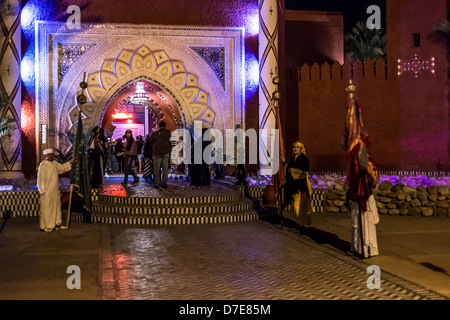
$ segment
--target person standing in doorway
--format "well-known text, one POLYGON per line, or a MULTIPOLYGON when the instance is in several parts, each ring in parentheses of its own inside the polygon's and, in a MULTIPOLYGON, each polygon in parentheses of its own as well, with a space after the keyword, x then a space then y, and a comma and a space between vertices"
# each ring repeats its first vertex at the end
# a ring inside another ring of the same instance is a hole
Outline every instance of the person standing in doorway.
POLYGON ((122 138, 118 138, 116 142, 115 149, 115 155, 117 159, 118 165, 118 173, 122 173, 124 170, 124 154, 123 147, 122 138))
POLYGON ((127 129, 124 137, 123 137, 126 141, 124 144, 124 153, 125 157, 124 162, 124 168, 125 172, 124 177, 124 181, 120 184, 124 185, 128 185, 128 177, 130 172, 134 179, 133 184, 139 183, 139 178, 134 169, 133 168, 134 164, 137 154, 137 146, 135 141, 132 135, 132 131, 129 129, 127 129))
POLYGON ((96 143, 100 146, 96 147, 100 150, 101 154, 102 168, 102 185, 104 181, 104 177, 107 169, 107 159, 108 155, 109 143, 107 138, 105 134, 104 128, 99 127, 98 137, 98 141, 96 143))
POLYGON ((92 131, 88 145, 88 149, 89 161, 90 172, 91 184, 92 188, 99 188, 99 186, 103 184, 104 170, 104 163, 103 159, 105 159, 106 149, 104 139, 104 134, 102 137, 102 131, 100 127, 96 126, 92 131))
POLYGON ((39 219, 40 231, 51 232, 57 228, 64 229, 68 228, 65 226, 61 226, 62 222, 61 213, 61 196, 58 181, 58 175, 71 170, 71 165, 74 161, 74 158, 63 164, 54 161, 54 149, 46 149, 44 152, 44 159, 39 166, 37 177, 37 184, 40 196, 40 204, 39 219))
POLYGON ((142 159, 144 142, 143 141, 142 136, 138 135, 136 138, 137 150, 137 162, 136 166, 138 167, 138 173, 142 173, 143 169, 142 171, 143 164, 142 166, 142 159))
POLYGON ((161 181, 161 168, 162 170, 162 187, 167 189, 168 175, 168 171, 170 158, 171 146, 170 140, 171 136, 171 132, 166 129, 166 125, 164 121, 161 121, 159 125, 160 129, 152 134, 150 140, 152 144, 153 153, 153 157, 154 175, 155 188, 159 188, 161 181))

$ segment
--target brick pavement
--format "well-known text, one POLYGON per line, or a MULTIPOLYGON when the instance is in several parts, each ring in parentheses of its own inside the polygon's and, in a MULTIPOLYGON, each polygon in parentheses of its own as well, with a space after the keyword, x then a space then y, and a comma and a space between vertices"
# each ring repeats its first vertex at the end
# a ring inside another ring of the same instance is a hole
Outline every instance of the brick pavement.
POLYGON ((102 241, 107 245, 102 252, 101 260, 107 268, 105 275, 99 278, 101 289, 99 299, 208 300, 222 299, 229 300, 251 300, 255 299, 272 300, 365 299, 413 300, 420 299, 443 299, 443 296, 387 273, 383 273, 381 290, 369 290, 366 284, 368 276, 366 264, 356 259, 328 249, 287 229, 281 230, 263 221, 220 225, 203 225, 131 228, 126 226, 102 226, 102 241))
MULTIPOLYGON (((137 226, 73 223, 68 230, 49 233, 38 232, 38 218, 13 218, 3 223, 0 235, 0 299, 94 299, 207 300, 217 299, 232 300, 260 299, 264 300, 373 299, 405 300, 426 299, 449 299, 436 293, 439 287, 426 281, 427 273, 409 275, 393 266, 399 265, 414 272, 422 261, 430 261, 439 266, 437 254, 446 248, 447 220, 404 220, 415 217, 382 217, 379 229, 380 256, 363 261, 345 255, 342 250, 348 228, 347 217, 319 214, 314 219, 316 233, 301 236, 293 229, 284 228, 261 221, 224 224, 195 225, 137 226), (382 270, 381 290, 369 290, 366 285, 368 275, 366 270, 369 263, 379 264, 382 270), (70 290, 65 286, 68 275, 66 270, 69 265, 80 265, 83 284, 81 290, 70 290), (417 240, 422 248, 414 247, 417 243, 410 240, 410 234, 418 230, 419 223, 422 229, 427 224, 430 232, 423 235, 425 240, 417 240), (411 253, 420 251, 423 256, 428 250, 429 260, 411 253), (330 234, 341 240, 337 242, 330 241, 330 234), (319 231, 329 236, 319 238, 319 231)), ((443 283, 449 277, 441 272, 435 279, 443 283)), ((432 274, 437 272, 421 266, 432 274)))

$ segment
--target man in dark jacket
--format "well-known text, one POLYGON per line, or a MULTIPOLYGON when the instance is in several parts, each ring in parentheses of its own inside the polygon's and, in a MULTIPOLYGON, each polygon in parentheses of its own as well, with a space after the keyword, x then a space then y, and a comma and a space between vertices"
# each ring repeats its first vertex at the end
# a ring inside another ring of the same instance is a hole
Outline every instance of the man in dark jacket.
POLYGON ((125 164, 124 170, 125 172, 124 177, 124 181, 120 184, 124 185, 128 184, 128 177, 130 172, 134 179, 133 184, 138 183, 140 179, 133 168, 134 162, 136 158, 137 154, 137 146, 135 141, 132 135, 132 131, 129 129, 127 129, 124 137, 122 138, 126 139, 124 146, 125 160, 125 164))
POLYGON ((171 145, 170 141, 171 133, 168 129, 167 131, 165 122, 161 121, 159 125, 160 129, 152 134, 150 139, 152 144, 153 154, 153 159, 155 188, 159 188, 161 181, 161 168, 163 173, 162 186, 163 188, 167 188, 168 174, 169 163, 170 159, 171 145))

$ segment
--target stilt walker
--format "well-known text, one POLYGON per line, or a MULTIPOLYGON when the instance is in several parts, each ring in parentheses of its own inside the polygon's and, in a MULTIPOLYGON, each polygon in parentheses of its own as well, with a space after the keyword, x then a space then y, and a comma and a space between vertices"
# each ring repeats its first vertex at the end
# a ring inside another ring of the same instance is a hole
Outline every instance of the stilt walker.
POLYGON ((343 146, 347 151, 347 160, 349 165, 347 174, 345 184, 348 189, 347 194, 351 215, 351 222, 352 226, 351 235, 351 244, 350 253, 366 258, 370 256, 378 255, 375 224, 379 221, 378 213, 372 191, 377 182, 376 168, 368 152, 369 140, 368 135, 365 131, 362 115, 363 109, 356 99, 354 94, 357 87, 350 82, 346 89, 349 94, 348 106, 344 137, 343 146))

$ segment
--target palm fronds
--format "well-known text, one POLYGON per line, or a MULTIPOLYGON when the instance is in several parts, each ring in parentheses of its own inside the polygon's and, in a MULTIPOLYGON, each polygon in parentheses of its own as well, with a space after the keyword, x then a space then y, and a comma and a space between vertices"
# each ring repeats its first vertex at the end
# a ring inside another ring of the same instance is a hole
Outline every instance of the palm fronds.
POLYGON ((357 60, 363 62, 369 59, 375 61, 380 58, 384 58, 386 55, 386 37, 384 33, 377 29, 370 29, 362 22, 357 22, 355 27, 353 27, 351 32, 344 35, 344 48, 346 57, 350 62, 357 60))
POLYGON ((450 21, 448 20, 434 27, 434 31, 439 33, 446 37, 448 41, 450 38, 450 21))
POLYGON ((7 104, 7 103, 4 99, 4 98, 0 93, 0 139, 10 134, 13 129, 14 129, 15 119, 11 117, 6 114, 4 114, 4 109, 6 108, 7 104))
MULTIPOLYGON (((445 39, 443 40, 447 42, 447 55, 448 65, 450 65, 450 21, 446 20, 433 28, 435 35, 436 35, 441 39, 445 39)), ((447 69, 447 76, 449 80, 450 78, 450 66, 448 66, 447 69)))
POLYGON ((73 158, 73 146, 69 148, 69 150, 65 153, 60 150, 61 149, 54 148, 55 154, 54 152, 54 157, 55 161, 59 162, 59 163, 63 164, 73 158))

